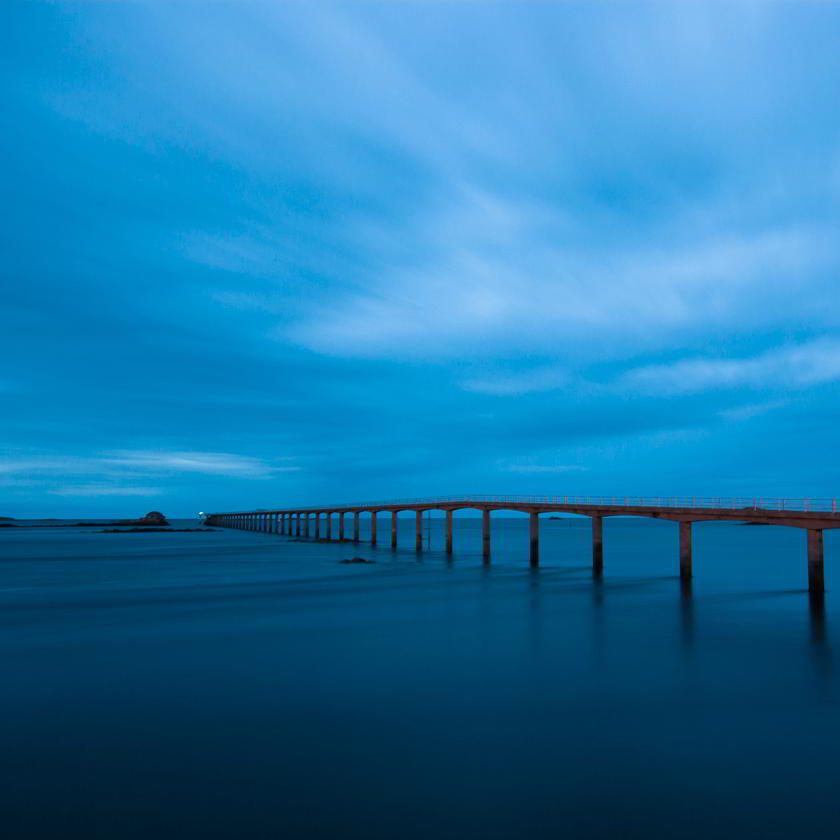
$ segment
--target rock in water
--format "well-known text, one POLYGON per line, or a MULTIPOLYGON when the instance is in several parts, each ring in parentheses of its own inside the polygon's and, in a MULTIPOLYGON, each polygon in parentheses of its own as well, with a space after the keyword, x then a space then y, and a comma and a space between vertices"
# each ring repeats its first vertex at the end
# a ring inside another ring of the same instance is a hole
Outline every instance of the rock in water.
POLYGON ((342 564, 372 564, 377 561, 367 559, 360 557, 352 557, 354 558, 344 559, 338 562, 342 564))

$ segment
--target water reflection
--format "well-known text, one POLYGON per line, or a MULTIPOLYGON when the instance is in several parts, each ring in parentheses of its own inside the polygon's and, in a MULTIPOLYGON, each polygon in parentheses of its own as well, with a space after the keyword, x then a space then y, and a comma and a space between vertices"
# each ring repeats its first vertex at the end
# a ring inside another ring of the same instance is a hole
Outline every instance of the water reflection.
POLYGON ((809 592, 809 611, 811 639, 812 644, 816 647, 823 647, 827 644, 826 629, 825 606, 825 597, 823 592, 809 592))
POLYGON ((687 651, 693 649, 694 643, 695 621, 693 593, 693 582, 692 578, 684 578, 680 577, 680 608, 682 639, 683 644, 687 651))
POLYGON ((832 665, 831 651, 828 639, 827 626, 825 610, 825 597, 823 592, 809 592, 809 609, 810 643, 813 664, 818 688, 825 697, 830 691, 830 676, 832 665))

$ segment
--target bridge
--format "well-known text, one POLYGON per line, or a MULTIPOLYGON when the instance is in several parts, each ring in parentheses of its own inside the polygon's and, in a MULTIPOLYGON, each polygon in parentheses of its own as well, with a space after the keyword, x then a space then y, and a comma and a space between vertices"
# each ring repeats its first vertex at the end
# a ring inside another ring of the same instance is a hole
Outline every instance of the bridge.
POLYGON ((392 550, 397 548, 397 517, 400 512, 413 511, 416 517, 416 551, 423 551, 422 516, 427 511, 442 511, 445 515, 445 551, 451 554, 453 539, 453 512, 472 508, 481 512, 483 522, 482 537, 483 557, 489 562, 491 551, 491 512, 499 510, 518 511, 529 515, 529 555, 531 567, 539 567, 539 518, 541 514, 568 513, 591 518, 593 575, 600 577, 603 572, 603 519, 609 516, 645 517, 678 522, 680 575, 684 580, 692 578, 692 523, 700 521, 733 521, 802 528, 807 532, 808 585, 811 592, 824 592, 824 564, 823 533, 825 529, 840 528, 840 516, 836 499, 802 499, 669 497, 517 496, 466 495, 381 501, 296 508, 208 514, 205 521, 210 525, 298 537, 321 539, 323 517, 325 539, 333 540, 333 520, 337 517, 338 541, 345 541, 345 515, 353 514, 353 542, 360 540, 360 516, 370 515, 370 543, 377 544, 377 522, 380 514, 391 514, 390 540, 392 550))

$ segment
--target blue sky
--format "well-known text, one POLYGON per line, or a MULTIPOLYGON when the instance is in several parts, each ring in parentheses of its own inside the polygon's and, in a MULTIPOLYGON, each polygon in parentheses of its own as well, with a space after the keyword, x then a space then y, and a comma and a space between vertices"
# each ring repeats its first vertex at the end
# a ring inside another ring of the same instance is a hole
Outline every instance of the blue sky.
POLYGON ((61 515, 218 510, 463 492, 840 496, 840 107, 840 3, 293 2, 150 2, 6 3, 0 45, 5 130, 0 135, 4 188, 0 328, 0 515, 61 515))

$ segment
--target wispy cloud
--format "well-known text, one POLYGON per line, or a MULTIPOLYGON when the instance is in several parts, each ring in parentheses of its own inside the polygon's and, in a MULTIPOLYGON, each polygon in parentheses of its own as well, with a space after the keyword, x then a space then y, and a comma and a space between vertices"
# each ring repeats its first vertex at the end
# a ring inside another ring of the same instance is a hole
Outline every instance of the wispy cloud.
POLYGON ((258 458, 227 453, 179 451, 118 450, 110 453, 102 460, 108 464, 136 468, 141 470, 169 472, 189 472, 232 477, 255 478, 270 478, 274 473, 299 471, 300 467, 291 465, 275 465, 258 458))
POLYGON ((70 456, 54 457, 50 456, 0 459, 0 474, 65 475, 153 476, 164 474, 191 473, 249 479, 266 479, 277 473, 300 471, 300 467, 283 462, 289 459, 278 459, 281 463, 267 461, 259 458, 228 453, 188 451, 138 450, 115 450, 95 456, 86 457, 70 456))
POLYGON ((833 381, 840 379, 840 339, 826 338, 798 345, 783 346, 752 357, 736 358, 691 358, 668 364, 649 365, 629 371, 620 378, 619 385, 626 390, 640 393, 671 395, 686 394, 718 389, 745 388, 801 388, 833 381))
POLYGON ((507 396, 544 391, 554 390, 568 384, 570 380, 568 373, 563 369, 551 367, 545 367, 534 370, 515 374, 490 375, 465 380, 462 386, 465 390, 480 393, 502 396, 507 396))
POLYGON ((745 405, 720 411, 720 416, 727 420, 738 421, 743 421, 752 419, 789 405, 789 400, 773 400, 771 401, 745 405))
POLYGON ((48 491, 51 495, 64 496, 95 497, 113 496, 138 497, 162 495, 165 491, 160 488, 150 487, 131 487, 92 483, 83 485, 70 485, 48 491))
POLYGON ((498 466, 502 471, 518 473, 578 473, 588 471, 589 467, 577 464, 556 464, 540 462, 538 459, 524 459, 517 461, 500 461, 498 466))

